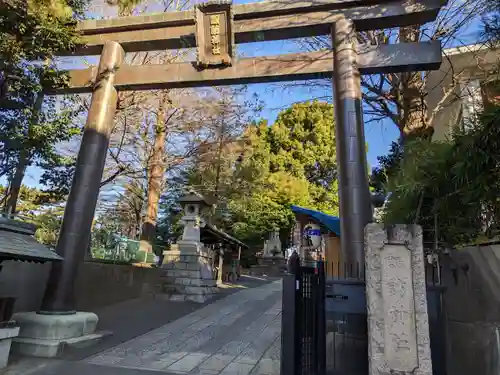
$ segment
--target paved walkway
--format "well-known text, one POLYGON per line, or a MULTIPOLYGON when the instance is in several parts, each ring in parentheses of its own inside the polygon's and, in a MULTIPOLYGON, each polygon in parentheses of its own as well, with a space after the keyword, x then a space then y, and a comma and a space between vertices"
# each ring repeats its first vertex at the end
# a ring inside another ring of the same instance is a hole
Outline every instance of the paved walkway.
POLYGON ((244 290, 229 296, 162 327, 84 360, 88 363, 100 365, 152 370, 161 370, 169 373, 209 375, 240 375, 255 374, 270 375, 279 374, 280 361, 281 285, 280 280, 257 288, 244 290))
MULTIPOLYGON (((69 374, 74 375, 115 375, 157 374, 212 375, 278 375, 280 371, 281 291, 281 280, 255 288, 246 289, 228 296, 149 332, 78 362, 59 360, 41 364, 32 374, 41 375, 69 374)), ((147 313, 143 318, 148 319, 147 313)))

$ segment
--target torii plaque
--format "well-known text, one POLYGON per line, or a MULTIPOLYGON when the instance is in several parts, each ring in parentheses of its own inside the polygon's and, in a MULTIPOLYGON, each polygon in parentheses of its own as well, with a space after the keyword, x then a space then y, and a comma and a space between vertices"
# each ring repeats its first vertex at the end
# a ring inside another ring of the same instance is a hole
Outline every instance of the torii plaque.
POLYGON ((205 3, 199 4, 195 8, 196 26, 197 61, 199 68, 204 68, 220 66, 230 66, 232 62, 233 52, 234 36, 232 23, 233 23, 232 9, 231 2, 225 1, 213 1, 205 3))

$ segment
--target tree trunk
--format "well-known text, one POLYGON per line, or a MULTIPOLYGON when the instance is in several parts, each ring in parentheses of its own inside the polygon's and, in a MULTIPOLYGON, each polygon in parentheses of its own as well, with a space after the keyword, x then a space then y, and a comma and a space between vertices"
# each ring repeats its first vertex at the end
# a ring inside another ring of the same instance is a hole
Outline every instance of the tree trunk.
POLYGON ((214 209, 219 203, 219 190, 221 167, 222 167, 221 162, 222 151, 224 143, 223 143, 225 128, 225 123, 224 119, 222 119, 219 131, 218 142, 217 159, 216 174, 215 178, 214 195, 215 202, 214 203, 214 209))
MULTIPOLYGON (((400 127, 404 138, 414 137, 431 138, 434 130, 427 121, 426 104, 424 89, 424 82, 421 72, 415 73, 403 73, 401 76, 402 109, 400 119, 401 122, 400 127)), ((400 28, 400 43, 411 42, 418 42, 420 37, 420 26, 418 26, 400 28)))
POLYGON ((27 151, 23 149, 20 153, 18 163, 14 174, 10 182, 8 196, 5 209, 8 214, 16 214, 16 207, 26 170, 29 163, 29 155, 27 151))
MULTIPOLYGON (((14 175, 11 180, 9 186, 9 191, 6 206, 6 212, 9 214, 15 214, 20 191, 26 170, 30 162, 30 154, 28 145, 24 145, 26 146, 20 150, 18 163, 14 175)), ((43 92, 39 92, 34 103, 33 110, 31 117, 31 123, 37 123, 39 120, 39 115, 42 108, 44 97, 43 92)))
POLYGON ((142 227, 141 240, 141 248, 150 252, 152 251, 152 244, 156 229, 156 221, 158 213, 158 207, 165 170, 165 143, 167 135, 167 131, 165 121, 165 108, 166 94, 161 94, 155 129, 155 137, 151 159, 149 164, 147 201, 146 216, 142 227))

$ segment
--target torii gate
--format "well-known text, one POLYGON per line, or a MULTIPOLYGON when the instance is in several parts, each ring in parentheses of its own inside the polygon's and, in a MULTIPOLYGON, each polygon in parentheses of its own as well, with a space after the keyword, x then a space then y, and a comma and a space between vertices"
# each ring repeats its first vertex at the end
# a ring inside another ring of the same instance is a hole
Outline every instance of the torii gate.
POLYGON ((438 69, 441 63, 441 47, 439 41, 372 46, 356 44, 356 30, 362 31, 423 24, 434 20, 446 0, 282 0, 233 6, 224 0, 197 5, 194 10, 102 20, 85 20, 78 25, 88 46, 68 54, 72 56, 101 55, 98 68, 70 71, 70 87, 54 93, 92 93, 92 100, 78 156, 76 169, 56 250, 65 261, 53 266, 40 314, 70 314, 74 312, 73 295, 76 268, 83 259, 88 242, 117 102, 117 90, 142 90, 254 83, 333 77, 342 240, 341 249, 343 259, 350 264, 364 264, 364 227, 372 218, 368 183, 360 83, 360 74, 391 73, 438 69), (238 59, 233 50, 234 44, 328 35, 332 37, 333 50, 238 59), (164 65, 122 66, 125 52, 153 51, 197 47, 197 61, 164 65))

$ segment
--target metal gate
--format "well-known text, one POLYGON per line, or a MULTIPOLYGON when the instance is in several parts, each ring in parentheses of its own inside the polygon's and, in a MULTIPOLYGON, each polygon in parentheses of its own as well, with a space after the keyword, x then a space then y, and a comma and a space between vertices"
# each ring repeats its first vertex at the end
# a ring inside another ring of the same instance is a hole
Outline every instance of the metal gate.
POLYGON ((283 310, 281 375, 368 375, 368 352, 366 304, 364 280, 354 278, 344 279, 334 278, 326 279, 324 262, 317 262, 316 267, 301 266, 297 264, 292 275, 286 275, 283 281, 283 310))
POLYGON ((321 264, 317 267, 300 266, 298 263, 293 274, 286 275, 283 280, 282 340, 281 375, 324 375, 326 362, 325 356, 326 352, 325 347, 326 343, 325 326, 325 277, 324 268, 321 264))
POLYGON ((326 335, 326 375, 368 375, 368 346, 367 323, 367 312, 364 279, 359 276, 347 278, 342 277, 340 271, 336 276, 328 279, 326 283, 325 305, 327 326, 326 335))
MULTIPOLYGON (((368 354, 367 315, 365 288, 365 281, 363 275, 343 277, 347 272, 334 272, 335 276, 326 276, 324 263, 319 261, 315 267, 301 266, 297 263, 292 274, 285 275, 283 282, 281 375, 368 375, 368 354)), ((433 375, 446 375, 445 344, 445 325, 441 302, 441 298, 444 288, 428 281, 427 290, 431 350, 433 365, 433 375)))

